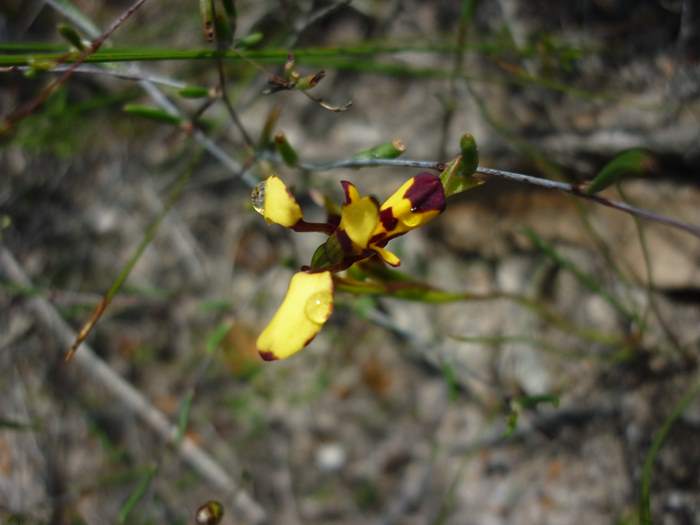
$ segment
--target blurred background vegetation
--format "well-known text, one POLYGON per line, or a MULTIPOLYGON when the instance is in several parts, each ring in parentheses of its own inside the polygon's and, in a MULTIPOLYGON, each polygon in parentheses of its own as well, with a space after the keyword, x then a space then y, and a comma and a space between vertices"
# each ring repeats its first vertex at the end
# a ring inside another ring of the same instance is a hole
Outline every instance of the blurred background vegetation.
POLYGON ((306 350, 286 362, 262 363, 254 339, 280 303, 291 274, 307 262, 323 237, 266 225, 249 204, 250 185, 273 169, 290 183, 309 217, 322 218, 322 195, 340 202, 342 178, 382 198, 419 170, 393 167, 318 171, 286 166, 269 144, 269 129, 284 132, 304 164, 347 159, 358 151, 398 138, 407 146, 406 158, 445 161, 459 153, 459 136, 470 131, 479 143, 481 164, 578 184, 591 180, 611 159, 633 147, 648 152, 651 167, 604 190, 604 195, 693 224, 700 224, 700 7, 693 0, 482 1, 360 0, 238 1, 234 39, 205 40, 198 2, 147 0, 50 95, 43 89, 65 74, 71 44, 56 28, 68 23, 88 45, 133 4, 127 1, 5 0, 0 9, 0 256, 0 518, 9 523, 194 523, 197 507, 214 498, 226 508, 222 523, 532 524, 700 523, 700 405, 695 398, 700 337, 700 241, 692 235, 551 191, 494 179, 455 198, 430 226, 394 241, 404 273, 456 296, 440 305, 381 296, 338 294, 330 323, 306 350), (325 70, 325 77, 308 95, 294 89, 265 94, 273 75, 281 75, 290 51, 302 76, 325 70), (69 363, 63 359, 73 337, 108 293, 111 301, 84 346, 69 363))

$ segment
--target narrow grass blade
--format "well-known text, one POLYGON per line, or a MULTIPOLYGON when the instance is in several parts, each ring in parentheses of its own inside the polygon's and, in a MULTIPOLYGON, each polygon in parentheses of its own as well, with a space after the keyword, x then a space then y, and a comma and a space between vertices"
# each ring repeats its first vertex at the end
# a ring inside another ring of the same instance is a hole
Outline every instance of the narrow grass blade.
POLYGON ((650 498, 651 492, 651 483, 654 463, 658 454, 666 439, 673 425, 688 407, 693 400, 700 394, 700 378, 697 378, 691 387, 676 405, 659 430, 654 437, 652 444, 645 458, 642 474, 641 485, 641 492, 639 504, 640 525, 652 525, 651 506, 650 498))
POLYGON ((192 403, 194 396, 194 389, 189 389, 186 393, 181 402, 180 409, 178 413, 178 420, 177 433, 175 439, 175 443, 176 447, 179 447, 186 434, 192 403))
POLYGON ((117 524, 122 525, 129 522, 127 520, 130 513, 131 513, 145 495, 152 481, 158 470, 157 465, 153 465, 148 468, 135 488, 120 509, 117 518, 117 524))
POLYGON ((594 276, 581 270, 573 261, 567 258, 557 251, 554 247, 539 236, 534 230, 526 229, 525 233, 528 237, 538 249, 554 262, 569 272, 584 286, 594 293, 598 295, 614 308, 617 311, 629 320, 634 320, 638 325, 640 321, 636 313, 632 312, 615 297, 603 288, 594 276))

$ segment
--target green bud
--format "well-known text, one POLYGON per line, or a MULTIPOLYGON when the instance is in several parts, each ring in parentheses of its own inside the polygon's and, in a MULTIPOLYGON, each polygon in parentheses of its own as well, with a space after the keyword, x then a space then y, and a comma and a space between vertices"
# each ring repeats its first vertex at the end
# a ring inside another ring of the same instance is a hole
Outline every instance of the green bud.
POLYGON ((129 114, 134 115, 156 121, 174 125, 180 125, 184 122, 180 116, 167 112, 160 108, 156 107, 138 104, 128 104, 123 107, 123 111, 129 114))
POLYGON ((460 140, 460 147, 462 159, 461 171, 463 176, 468 177, 472 176, 477 169, 479 164, 478 148, 474 138, 470 133, 465 133, 460 140))
POLYGON ((299 90, 304 91, 312 88, 316 86, 325 76, 325 71, 321 70, 319 72, 296 79, 295 88, 299 90))
POLYGON ((394 139, 393 141, 381 144, 361 151, 352 156, 352 159, 357 160, 388 159, 393 159, 398 157, 404 153, 406 149, 406 147, 400 139, 394 139))
POLYGON ((64 23, 60 23, 57 27, 59 34, 74 47, 80 51, 84 50, 85 46, 79 34, 76 29, 69 25, 64 23))
POLYGON ((280 132, 275 135, 274 139, 277 150, 287 166, 293 167, 298 164, 298 154, 288 141, 284 133, 280 132))

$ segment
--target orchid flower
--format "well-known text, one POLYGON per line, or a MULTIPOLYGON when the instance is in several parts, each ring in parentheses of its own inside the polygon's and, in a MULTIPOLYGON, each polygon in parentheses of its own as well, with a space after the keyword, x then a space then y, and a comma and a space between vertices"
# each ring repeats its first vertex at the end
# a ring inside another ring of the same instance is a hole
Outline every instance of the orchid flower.
POLYGON ((257 186, 252 195, 255 209, 270 223, 276 224, 298 231, 322 231, 330 236, 314 253, 309 267, 305 267, 293 276, 284 300, 270 322, 257 339, 257 348, 262 358, 267 361, 287 358, 305 347, 318 333, 331 314, 333 307, 333 274, 345 270, 356 262, 376 256, 391 266, 399 266, 399 256, 385 248, 389 241, 429 222, 444 210, 446 198, 440 177, 424 171, 406 181, 381 205, 372 196, 362 196, 354 185, 346 180, 341 182, 346 197, 338 217, 332 217, 325 223, 309 223, 304 221, 301 207, 279 176, 271 176, 257 186))

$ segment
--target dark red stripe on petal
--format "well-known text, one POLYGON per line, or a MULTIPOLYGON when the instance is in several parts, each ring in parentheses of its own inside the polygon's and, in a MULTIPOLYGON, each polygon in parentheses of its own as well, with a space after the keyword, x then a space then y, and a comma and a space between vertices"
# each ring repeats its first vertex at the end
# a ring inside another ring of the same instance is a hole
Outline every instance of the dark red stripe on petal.
POLYGON ((404 194, 404 198, 408 199, 411 203, 411 212, 423 212, 436 210, 442 212, 445 207, 445 196, 443 187, 439 177, 431 173, 423 172, 413 178, 413 183, 404 194))
POLYGON ((274 361, 279 359, 278 357, 271 352, 267 351, 259 351, 259 354, 263 360, 268 361, 274 361))
POLYGON ((394 217, 392 208, 388 207, 387 209, 381 210, 379 215, 380 221, 385 230, 391 231, 398 225, 398 220, 394 217))
POLYGON ((342 187, 345 195, 345 204, 350 204, 351 200, 349 190, 349 186, 353 186, 351 182, 343 180, 341 181, 340 182, 342 187))
POLYGON ((371 237, 369 242, 368 245, 376 245, 383 246, 387 243, 385 241, 384 244, 379 244, 386 239, 387 234, 383 232, 381 232, 376 234, 371 237))

